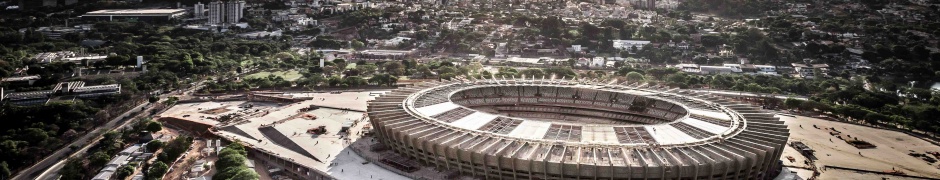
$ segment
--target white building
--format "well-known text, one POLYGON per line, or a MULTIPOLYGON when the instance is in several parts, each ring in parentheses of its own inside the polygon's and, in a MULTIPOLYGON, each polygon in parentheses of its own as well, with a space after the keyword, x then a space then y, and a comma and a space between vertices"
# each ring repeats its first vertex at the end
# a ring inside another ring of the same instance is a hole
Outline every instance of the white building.
POLYGON ((194 8, 193 17, 196 18, 201 18, 205 17, 205 4, 203 4, 200 2, 196 4, 195 3, 194 8))
POLYGON ((209 2, 209 24, 218 24, 223 23, 224 18, 222 17, 224 16, 223 11, 224 7, 224 3, 220 1, 209 2))
POLYGON ((723 64, 723 68, 724 67, 730 68, 732 72, 736 73, 740 73, 743 72, 741 64, 723 64))
POLYGON ((594 58, 593 58, 590 64, 590 67, 593 68, 603 68, 605 66, 605 62, 606 62, 605 58, 601 57, 596 57, 594 58))
POLYGON ((620 50, 632 50, 632 46, 637 48, 637 50, 642 50, 643 46, 644 46, 651 43, 651 41, 628 40, 613 40, 613 47, 620 50))
POLYGON ((805 79, 812 79, 818 76, 824 76, 827 71, 828 73, 828 68, 829 68, 828 64, 809 64, 794 63, 790 64, 792 65, 799 76, 804 78, 805 79), (817 74, 816 72, 818 69, 820 73, 824 73, 823 74, 817 74))
POLYGON ((243 13, 246 5, 246 1, 232 1, 227 3, 226 4, 226 17, 227 23, 237 23, 244 15, 243 13))
POLYGON ((756 69, 758 74, 773 75, 777 75, 777 73, 776 66, 768 65, 754 65, 755 69, 756 69))
POLYGON ((734 68, 721 66, 699 66, 700 70, 699 74, 730 74, 736 72, 734 68))
POLYGON ((231 1, 229 2, 215 1, 209 3, 209 24, 232 23, 230 24, 238 23, 241 18, 244 17, 244 10, 246 5, 245 1, 231 1))

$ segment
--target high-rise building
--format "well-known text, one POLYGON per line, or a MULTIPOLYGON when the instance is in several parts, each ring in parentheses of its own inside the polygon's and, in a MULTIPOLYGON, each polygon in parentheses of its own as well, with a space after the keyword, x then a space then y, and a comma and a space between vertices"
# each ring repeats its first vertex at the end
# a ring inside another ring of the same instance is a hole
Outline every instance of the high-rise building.
POLYGON ((224 21, 224 12, 223 14, 224 7, 224 3, 220 1, 214 1, 209 3, 209 24, 216 24, 223 23, 224 21))
POLYGON ((636 8, 641 8, 651 10, 656 9, 656 1, 658 0, 631 0, 630 3, 636 8))
POLYGON ((194 13, 193 11, 194 18, 201 18, 205 16, 205 5, 200 2, 194 5, 194 13))
POLYGON ((245 1, 231 1, 227 3, 226 4, 226 12, 227 16, 226 18, 226 22, 231 23, 235 23, 239 22, 241 18, 242 18, 246 3, 245 1))
POLYGON ((246 6, 245 1, 232 1, 226 2, 218 1, 214 1, 209 4, 209 24, 234 23, 238 23, 241 18, 244 17, 244 10, 246 6))

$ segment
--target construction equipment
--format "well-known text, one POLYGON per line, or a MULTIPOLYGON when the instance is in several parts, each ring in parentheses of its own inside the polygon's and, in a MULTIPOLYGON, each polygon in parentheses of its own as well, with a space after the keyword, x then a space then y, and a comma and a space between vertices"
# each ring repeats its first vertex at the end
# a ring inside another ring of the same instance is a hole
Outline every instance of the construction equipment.
POLYGON ((308 130, 308 133, 319 135, 327 133, 326 126, 319 126, 319 127, 308 130))

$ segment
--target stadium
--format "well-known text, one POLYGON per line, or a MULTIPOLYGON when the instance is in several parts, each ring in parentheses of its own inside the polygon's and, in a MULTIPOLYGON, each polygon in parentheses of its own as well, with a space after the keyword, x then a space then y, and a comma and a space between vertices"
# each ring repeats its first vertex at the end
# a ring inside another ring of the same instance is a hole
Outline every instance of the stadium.
POLYGON ((660 87, 634 83, 601 82, 579 79, 532 78, 528 79, 507 78, 479 79, 458 78, 452 81, 430 82, 397 89, 368 103, 368 112, 375 134, 382 145, 409 159, 440 170, 487 179, 773 179, 783 168, 779 160, 790 132, 781 120, 757 107, 701 92, 660 87))

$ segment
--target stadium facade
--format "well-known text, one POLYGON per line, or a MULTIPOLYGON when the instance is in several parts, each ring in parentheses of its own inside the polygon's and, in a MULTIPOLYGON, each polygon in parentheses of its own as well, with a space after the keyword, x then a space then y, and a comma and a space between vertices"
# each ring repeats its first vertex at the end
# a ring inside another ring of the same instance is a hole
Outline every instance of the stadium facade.
POLYGON ((759 108, 711 95, 684 90, 649 87, 644 84, 632 84, 578 80, 532 78, 528 79, 463 79, 425 83, 397 89, 369 102, 368 113, 379 141, 396 152, 435 168, 487 179, 773 179, 782 168, 779 159, 789 135, 787 127, 777 118, 759 108))

